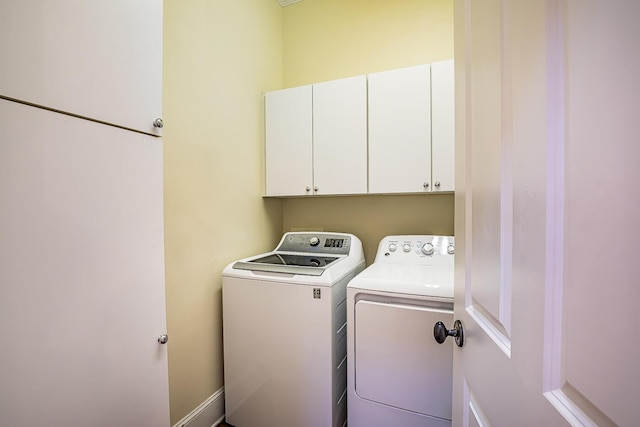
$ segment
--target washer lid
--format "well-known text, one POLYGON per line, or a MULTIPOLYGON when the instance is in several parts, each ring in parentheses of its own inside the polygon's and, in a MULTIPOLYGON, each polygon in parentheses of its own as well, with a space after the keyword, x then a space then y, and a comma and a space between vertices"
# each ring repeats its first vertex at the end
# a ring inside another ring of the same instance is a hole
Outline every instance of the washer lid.
POLYGON ((292 254, 277 252, 259 256, 255 258, 237 262, 233 264, 233 268, 242 270, 272 272, 312 276, 318 276, 322 275, 326 267, 333 263, 338 261, 340 257, 321 256, 313 254, 292 254))
POLYGON ((378 291, 420 296, 428 296, 442 298, 454 298, 454 267, 396 264, 374 263, 358 275, 348 284, 349 288, 378 291))

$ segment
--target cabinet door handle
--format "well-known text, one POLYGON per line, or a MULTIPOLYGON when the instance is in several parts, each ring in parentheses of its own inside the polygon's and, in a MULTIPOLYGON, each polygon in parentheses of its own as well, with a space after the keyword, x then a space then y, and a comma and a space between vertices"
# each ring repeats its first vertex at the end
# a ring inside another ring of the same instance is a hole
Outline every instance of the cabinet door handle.
POLYGON ((317 192, 318 191, 318 187, 316 186, 314 186, 314 192, 317 192))
POLYGON ((423 184, 423 188, 426 189, 428 189, 429 185, 429 184, 428 182, 424 182, 423 184))
POLYGON ((440 188, 440 182, 438 181, 436 181, 435 184, 434 184, 436 188, 440 188))
POLYGON ((310 192, 311 189, 310 186, 307 186, 305 189, 306 192, 310 192))
POLYGON ((160 118, 156 118, 153 123, 154 127, 159 128, 163 128, 164 124, 163 120, 160 118))

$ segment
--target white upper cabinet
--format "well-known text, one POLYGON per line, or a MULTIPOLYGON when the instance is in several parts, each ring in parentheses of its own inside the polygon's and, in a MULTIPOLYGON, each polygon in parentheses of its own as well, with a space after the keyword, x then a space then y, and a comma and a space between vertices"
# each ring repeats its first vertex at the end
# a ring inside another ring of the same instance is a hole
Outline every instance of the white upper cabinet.
POLYGON ((266 161, 266 196, 290 196, 312 194, 313 182, 312 111, 312 85, 265 93, 266 161))
POLYGON ((367 137, 366 76, 349 78, 271 92, 265 94, 266 126, 266 196, 330 195, 367 193, 367 137))
POLYGON ((313 122, 314 194, 320 195, 337 194, 359 194, 367 192, 367 85, 366 76, 358 76, 313 85, 313 122))
POLYGON ((159 135, 160 131, 154 124, 155 119, 162 116, 162 2, 158 0, 114 0, 106 2, 71 0, 60 0, 0 1, 0 53, 2 57, 0 96, 17 100, 151 134, 159 135))
POLYGON ((454 191, 455 145, 455 135, 454 128, 455 122, 454 99, 454 65, 453 60, 431 63, 431 86, 432 96, 431 100, 432 154, 432 191, 454 191))
POLYGON ((431 187, 431 136, 430 69, 429 65, 417 66, 377 73, 368 74, 369 141, 369 193, 396 193, 429 191, 431 187))
POLYGON ((277 196, 450 192, 454 191, 454 85, 453 60, 319 83, 265 94, 266 120, 266 196, 277 196))

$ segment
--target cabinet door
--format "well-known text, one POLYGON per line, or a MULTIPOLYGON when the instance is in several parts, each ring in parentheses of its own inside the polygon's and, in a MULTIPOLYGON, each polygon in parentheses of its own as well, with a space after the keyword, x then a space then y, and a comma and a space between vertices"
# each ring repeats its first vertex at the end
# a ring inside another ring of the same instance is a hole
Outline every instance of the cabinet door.
POLYGON ((454 67, 453 60, 431 63, 431 80, 432 136, 432 169, 433 191, 454 191, 455 146, 454 135, 454 67))
POLYGON ((167 346, 158 344, 157 337, 166 331, 164 280, 162 143, 160 139, 0 99, 0 125, 2 129, 0 152, 0 334, 2 338, 0 385, 0 426, 129 426, 152 427, 169 425, 167 346))
POLYGON ((272 92, 265 94, 265 106, 266 116, 265 120, 266 136, 266 196, 290 196, 312 194, 313 179, 312 158, 312 87, 310 85, 272 92))
POLYGON ((361 194, 367 192, 367 88, 366 76, 358 76, 313 85, 313 137, 314 193, 319 195, 338 194, 361 194))
POLYGON ((152 122, 162 114, 162 2, 158 0, 113 0, 107 1, 59 0, 0 1, 0 54, 2 61, 0 84, 0 97, 10 98, 152 134, 161 133, 152 122))
POLYGON ((392 193, 429 191, 431 187, 431 175, 430 70, 429 65, 422 65, 368 75, 369 129, 369 193, 392 193))

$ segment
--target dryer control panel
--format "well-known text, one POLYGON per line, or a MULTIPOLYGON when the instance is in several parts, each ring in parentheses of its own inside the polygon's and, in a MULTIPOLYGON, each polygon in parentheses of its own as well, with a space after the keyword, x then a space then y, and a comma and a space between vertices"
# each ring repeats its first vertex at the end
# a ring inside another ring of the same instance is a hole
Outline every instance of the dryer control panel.
POLYGON ((431 264, 437 259, 447 262, 453 262, 453 257, 455 253, 455 241, 453 236, 419 235, 399 235, 395 236, 387 236, 380 241, 376 255, 375 262, 385 262, 402 263, 421 264, 419 263, 431 264))

